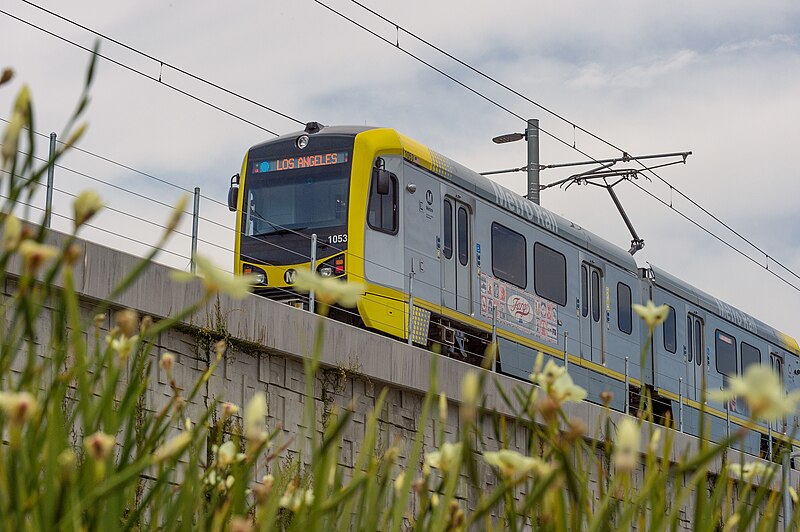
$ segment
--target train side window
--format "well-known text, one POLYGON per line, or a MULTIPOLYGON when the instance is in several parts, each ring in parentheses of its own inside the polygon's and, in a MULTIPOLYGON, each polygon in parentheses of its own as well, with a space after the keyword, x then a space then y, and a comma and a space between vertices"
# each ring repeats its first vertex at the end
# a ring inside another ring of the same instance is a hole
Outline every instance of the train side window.
POLYGON ((592 270, 591 274, 592 310, 592 318, 595 322, 599 322, 600 316, 600 291, 599 274, 596 270, 592 270))
POLYGON ((526 288, 527 278, 527 264, 526 241, 524 236, 498 223, 493 222, 491 235, 492 257, 492 270, 495 277, 515 285, 522 289, 526 288))
POLYGON ((588 297, 589 293, 588 286, 588 270, 586 266, 582 264, 581 269, 581 313, 583 317, 588 317, 588 297))
POLYGON ((394 174, 390 174, 389 190, 388 194, 378 194, 377 173, 373 173, 370 189, 370 195, 368 205, 367 219, 369 227, 378 231, 390 234, 397 234, 398 230, 398 211, 397 207, 398 189, 398 183, 397 178, 394 174))
POLYGON ((728 376, 737 374, 737 366, 736 339, 732 336, 716 329, 715 336, 715 341, 716 363, 717 371, 722 374, 728 376))
POLYGON ((761 353, 759 349, 745 342, 741 342, 741 369, 743 373, 749 365, 761 365, 761 353))
POLYGON ((677 347, 676 320, 676 310, 671 306, 669 306, 668 314, 663 324, 663 329, 662 327, 664 346, 666 350, 671 353, 676 353, 677 347))
POLYGON ((451 259, 453 252, 453 227, 452 204, 449 200, 445 200, 443 206, 443 252, 445 259, 451 259))
POLYGON ((566 259, 563 254, 536 241, 534 245, 534 277, 535 291, 539 296, 554 302, 562 306, 566 305, 567 295, 566 259))
POLYGON ((457 214, 457 250, 459 261, 462 266, 466 266, 468 264, 469 250, 468 227, 468 219, 467 212, 465 207, 459 207, 457 214))
POLYGON ((687 316, 686 341, 687 345, 688 357, 688 362, 691 363, 693 362, 693 349, 692 326, 692 321, 691 316, 687 316))
POLYGON ((631 334, 632 330, 632 318, 631 295, 631 289, 627 284, 620 282, 617 285, 618 324, 620 331, 627 334, 631 334))
MULTIPOLYGON (((701 366, 704 357, 703 354, 703 329, 701 320, 697 317, 694 321, 695 326, 694 329, 695 355, 695 362, 697 366, 701 366)), ((735 351, 735 344, 734 349, 735 351)))

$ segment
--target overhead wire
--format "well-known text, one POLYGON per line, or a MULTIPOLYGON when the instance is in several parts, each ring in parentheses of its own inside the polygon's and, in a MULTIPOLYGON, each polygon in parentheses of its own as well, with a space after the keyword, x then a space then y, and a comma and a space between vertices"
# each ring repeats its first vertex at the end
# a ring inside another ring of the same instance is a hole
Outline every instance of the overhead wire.
MULTIPOLYGON (((711 236, 726 246, 746 259, 759 266, 766 269, 773 275, 794 289, 800 292, 800 285, 796 285, 773 270, 767 268, 752 257, 723 239, 688 216, 651 192, 635 182, 631 181, 633 185, 652 198, 668 208, 672 210, 704 232, 711 236)), ((790 270, 786 270, 793 274, 795 273, 790 270)))
POLYGON ((100 32, 57 13, 36 4, 28 0, 21 0, 22 2, 36 8, 73 25, 135 53, 169 68, 200 82, 277 115, 304 126, 306 123, 296 118, 218 84, 180 67, 174 65, 100 32))
MULTIPOLYGON (((465 67, 525 100, 546 112, 625 155, 627 152, 609 141, 597 135, 524 95, 518 91, 488 75, 401 26, 397 23, 355 0, 349 0, 386 22, 465 67)), ((393 42, 352 18, 328 5, 321 0, 313 0, 314 2, 400 51, 483 99, 526 123, 527 119, 485 95, 401 46, 399 40, 393 42)), ((674 191, 708 216, 738 237, 766 258, 767 262, 771 261, 800 280, 800 275, 764 250, 669 182, 639 160, 635 161, 647 172, 653 175, 668 187, 671 193, 674 191)), ((596 162, 594 157, 552 133, 539 127, 539 131, 568 147, 596 162)), ((741 254, 793 288, 798 288, 769 268, 740 251, 741 254)), ((706 230, 720 241, 733 246, 714 233, 706 230)), ((675 208, 668 204, 667 205, 677 212, 675 208)), ((685 219, 691 219, 684 214, 685 219)))
POLYGON ((153 76, 104 54, 91 49, 56 33, 48 30, 31 22, 14 15, 0 8, 0 13, 16 20, 63 41, 89 53, 96 53, 98 57, 127 70, 160 84, 196 101, 234 118, 275 136, 280 136, 274 131, 223 108, 189 92, 153 76))
MULTIPOLYGON (((105 233, 148 247, 155 247, 151 244, 126 235, 124 235, 103 227, 100 227, 88 222, 83 226, 105 233)), ((34 209, 43 213, 46 209, 34 204, 26 202, 21 200, 17 200, 17 204, 34 209)), ((158 250, 183 259, 190 258, 185 255, 178 253, 162 247, 157 247, 158 250)), ((69 221, 74 220, 71 216, 52 211, 51 214, 56 217, 69 221)), ((0 169, 0 173, 8 175, 11 173, 4 169, 0 169)), ((0 193, 0 198, 9 199, 6 195, 0 193)))
MULTIPOLYGON (((598 135, 518 91, 507 84, 498 80, 395 22, 357 0, 349 0, 353 3, 387 23, 396 27, 400 31, 413 38, 489 81, 531 104, 545 112, 602 143, 624 154, 628 152, 610 141, 598 135)), ((643 170, 651 174, 675 192, 722 226, 738 237, 767 258, 780 266, 800 280, 800 275, 794 272, 773 257, 759 246, 673 185, 659 174, 655 172, 653 166, 649 168, 638 159, 633 159, 641 166, 643 170)), ((589 156, 567 142, 560 139, 556 139, 585 155, 589 156)), ((313 0, 318 4, 328 7, 320 0, 313 0)), ((512 113, 515 117, 525 120, 516 113, 512 113)), ((347 18, 338 12, 330 9, 341 16, 347 18)), ((398 38, 396 48, 400 48, 398 38)), ((352 21, 356 25, 364 27, 356 22, 352 21)))

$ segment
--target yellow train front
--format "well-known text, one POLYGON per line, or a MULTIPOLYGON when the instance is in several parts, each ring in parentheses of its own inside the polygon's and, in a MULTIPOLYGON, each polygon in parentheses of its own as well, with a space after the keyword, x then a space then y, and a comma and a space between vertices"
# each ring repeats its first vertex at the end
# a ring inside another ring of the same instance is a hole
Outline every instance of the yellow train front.
MULTIPOLYGON (((357 310, 332 308, 333 316, 343 321, 372 328, 399 338, 407 338, 407 298, 404 294, 405 276, 401 249, 391 243, 399 234, 399 165, 404 158, 415 158, 417 163, 431 167, 429 150, 389 129, 357 127, 325 127, 311 122, 303 132, 279 137, 252 147, 245 156, 240 174, 232 178, 228 201, 230 210, 237 212, 234 268, 237 273, 255 274, 259 283, 253 290, 258 294, 307 308, 309 298, 292 290, 295 270, 310 268, 312 260, 321 275, 368 283, 369 287, 357 310)), ((429 252, 436 254, 435 241, 429 252)))

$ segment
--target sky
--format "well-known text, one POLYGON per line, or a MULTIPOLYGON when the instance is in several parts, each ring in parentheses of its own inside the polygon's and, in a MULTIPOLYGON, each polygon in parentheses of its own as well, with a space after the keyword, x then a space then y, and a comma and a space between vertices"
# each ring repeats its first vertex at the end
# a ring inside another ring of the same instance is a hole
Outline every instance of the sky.
MULTIPOLYGON (((794 1, 675 1, 633 0, 544 2, 515 0, 466 4, 455 0, 394 2, 362 0, 362 4, 400 27, 379 18, 350 0, 201 2, 150 0, 108 3, 94 0, 69 3, 39 0, 35 4, 151 56, 144 56, 102 39, 99 51, 127 68, 100 58, 85 119, 90 126, 79 147, 91 153, 72 152, 56 170, 53 229, 69 230, 70 195, 93 187, 110 207, 82 237, 137 255, 154 243, 182 190, 201 189, 199 251, 231 270, 234 218, 224 205, 230 176, 238 172, 247 147, 273 137, 301 129, 298 123, 263 108, 271 108, 302 122, 388 126, 479 172, 526 165, 525 143, 492 144, 492 136, 524 130, 524 118, 540 119, 542 164, 620 157, 620 149, 634 155, 692 151, 686 163, 656 170, 659 176, 770 255, 771 261, 655 177, 639 177, 635 183, 754 260, 749 260, 629 182, 614 187, 646 247, 635 256, 641 267, 650 262, 795 338, 800 337, 800 292, 765 271, 765 264, 799 287, 800 265, 800 177, 794 157, 800 136, 800 4, 794 1), (411 32, 541 105, 537 107, 410 36, 411 32), (171 65, 261 104, 255 105, 161 64, 171 65), (468 90, 409 56, 404 49, 475 90, 468 90), (321 3, 352 18, 374 35, 328 10, 321 3)), ((26 82, 34 97, 36 131, 60 132, 81 94, 89 53, 44 31, 91 49, 97 36, 20 0, 5 0, 0 8, 0 67, 11 66, 17 76, 0 90, 0 118, 8 119, 15 92, 26 82)), ((631 239, 607 192, 596 186, 573 186, 542 191, 542 205, 627 250, 631 239)), ((189 268, 191 219, 188 215, 158 260, 175 268, 189 268)), ((524 172, 494 176, 496 181, 520 194, 527 192, 524 172)), ((544 184, 569 176, 569 169, 547 169, 540 175, 544 184)), ((40 218, 45 194, 36 194, 26 214, 40 218)), ((43 140, 36 153, 46 158, 48 145, 43 140)))

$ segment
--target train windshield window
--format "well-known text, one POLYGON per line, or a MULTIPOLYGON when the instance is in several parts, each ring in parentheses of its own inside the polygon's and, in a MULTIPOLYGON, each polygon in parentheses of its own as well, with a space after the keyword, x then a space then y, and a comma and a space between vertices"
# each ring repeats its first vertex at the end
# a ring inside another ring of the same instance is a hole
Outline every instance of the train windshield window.
POLYGON ((526 288, 527 279, 526 275, 527 269, 526 241, 524 236, 496 222, 492 226, 491 242, 492 250, 492 270, 495 277, 515 285, 522 289, 526 288))
POLYGON ((469 252, 468 225, 468 215, 465 207, 459 206, 457 216, 457 240, 458 250, 457 250, 459 261, 462 266, 466 266, 468 263, 469 252))
POLYGON ((664 346, 667 351, 671 353, 676 353, 677 348, 676 327, 676 312, 673 307, 669 306, 668 314, 666 320, 664 321, 662 330, 663 334, 664 346))
POLYGON ((453 250, 453 225, 452 204, 449 200, 445 200, 443 206, 443 252, 445 259, 451 259, 453 250))
POLYGON ((599 274, 596 270, 592 270, 591 275, 592 306, 592 319, 596 322, 598 322, 600 318, 600 291, 599 274))
POLYGON ((582 264, 581 269, 581 313, 583 317, 588 316, 588 270, 586 266, 582 264))
POLYGON ((347 203, 349 183, 348 173, 349 169, 344 165, 330 165, 300 170, 275 171, 268 173, 249 175, 246 183, 245 200, 242 229, 245 236, 265 236, 275 234, 286 234, 295 231, 309 231, 321 228, 347 227, 347 203))
POLYGON ((566 305, 567 296, 566 281, 566 259, 564 255, 538 242, 534 244, 534 272, 535 290, 538 295, 563 306, 566 305))
POLYGON ((389 193, 384 195, 378 194, 377 187, 377 174, 373 174, 370 187, 370 193, 367 217, 368 223, 371 228, 381 232, 392 234, 396 234, 398 230, 398 217, 397 208, 398 186, 397 178, 394 174, 390 174, 390 182, 389 193))
POLYGON ((741 368, 743 373, 749 365, 761 365, 761 353, 759 349, 745 342, 741 342, 741 368))
POLYGON ((736 339, 732 336, 717 330, 715 336, 716 364, 718 372, 724 375, 735 375, 737 372, 736 339))
POLYGON ((628 334, 632 333, 632 319, 631 296, 631 290, 628 285, 620 282, 617 286, 618 318, 618 326, 621 332, 628 334))

